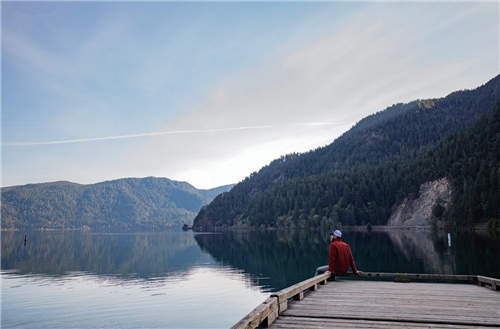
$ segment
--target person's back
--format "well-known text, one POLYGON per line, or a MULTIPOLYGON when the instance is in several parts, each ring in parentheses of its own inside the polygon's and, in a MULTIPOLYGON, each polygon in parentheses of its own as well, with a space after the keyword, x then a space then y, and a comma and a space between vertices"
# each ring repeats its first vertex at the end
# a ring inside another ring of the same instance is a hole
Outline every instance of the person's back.
POLYGON ((328 271, 332 273, 343 274, 347 273, 349 266, 351 266, 353 273, 357 274, 357 269, 350 249, 349 245, 341 240, 341 232, 337 230, 331 234, 332 238, 329 249, 329 266, 328 271))

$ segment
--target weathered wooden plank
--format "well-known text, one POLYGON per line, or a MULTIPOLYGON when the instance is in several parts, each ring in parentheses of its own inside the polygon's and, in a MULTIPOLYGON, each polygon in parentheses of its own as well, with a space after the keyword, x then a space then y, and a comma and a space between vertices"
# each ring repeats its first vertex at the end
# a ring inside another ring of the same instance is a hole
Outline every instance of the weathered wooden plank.
POLYGON ((335 308, 335 311, 329 310, 329 307, 322 307, 319 305, 303 305, 298 309, 293 306, 295 305, 289 305, 289 309, 287 311, 286 315, 307 315, 313 313, 320 313, 327 317, 348 316, 353 314, 390 315, 418 316, 422 317, 438 315, 441 316, 450 316, 476 318, 480 318, 485 319, 490 318, 495 320, 493 322, 500 325, 498 310, 492 309, 488 311, 479 312, 477 309, 466 309, 468 308, 457 309, 435 308, 435 309, 412 307, 398 308, 393 308, 389 310, 385 307, 364 306, 350 307, 351 306, 335 308), (476 312, 473 314, 468 312, 476 312))
POLYGON ((353 287, 358 287, 360 282, 364 284, 371 285, 375 287, 386 286, 400 287, 403 285, 408 287, 415 286, 417 287, 422 286, 432 286, 438 288, 444 288, 452 286, 461 287, 472 290, 475 290, 476 285, 472 285, 468 282, 411 282, 407 283, 390 281, 376 280, 368 280, 364 279, 360 280, 346 278, 338 281, 343 283, 345 285, 349 285, 353 287))
MULTIPOLYGON (((359 320, 352 320, 330 319, 320 322, 313 322, 313 318, 304 318, 305 321, 301 321, 287 322, 281 319, 272 327, 275 328, 295 328, 299 329, 334 328, 490 328, 483 326, 473 326, 452 324, 454 325, 427 323, 417 323, 381 321, 359 320)), ((284 319, 288 317, 283 317, 284 319)))
POLYGON ((367 309, 362 311, 354 310, 339 312, 328 312, 324 309, 300 309, 300 310, 289 308, 286 313, 287 316, 323 317, 330 318, 362 319, 375 320, 387 320, 410 321, 437 323, 457 323, 470 325, 477 324, 484 324, 500 326, 498 319, 498 316, 475 316, 471 315, 447 314, 434 313, 406 312, 401 313, 396 311, 378 312, 367 309))
MULTIPOLYGON (((455 302, 452 304, 445 301, 441 303, 434 302, 432 303, 423 303, 419 300, 413 300, 407 299, 400 302, 390 302, 382 301, 378 303, 374 300, 370 301, 358 300, 337 302, 336 300, 330 300, 306 298, 306 299, 300 303, 304 307, 309 306, 316 306, 321 307, 324 305, 337 309, 357 307, 366 307, 385 308, 390 307, 394 309, 412 308, 425 309, 427 308, 432 310, 441 309, 464 310, 472 310, 486 312, 491 311, 496 312, 500 310, 500 301, 498 300, 492 303, 487 303, 475 304, 468 301, 462 301, 462 303, 455 302)), ((294 301, 291 305, 298 307, 300 304, 294 301)))
POLYGON ((361 293, 392 294, 396 292, 400 294, 427 295, 439 295, 443 293, 452 294, 459 296, 463 296, 465 294, 468 296, 492 296, 497 294, 493 291, 477 289, 477 286, 468 284, 455 284, 421 283, 405 283, 358 281, 335 281, 334 290, 321 291, 321 293, 354 293, 356 294, 361 293))
POLYGON ((319 290, 331 275, 324 273, 277 292, 250 313, 232 328, 252 328, 270 325, 281 315, 274 324, 273 328, 349 328, 405 328, 409 327, 444 328, 500 327, 500 294, 494 291, 500 288, 500 280, 478 276, 469 276, 396 273, 365 273, 361 275, 370 278, 395 279, 403 282, 354 280, 338 280, 319 290), (443 283, 407 282, 414 281, 451 281, 456 283, 443 283), (493 289, 484 289, 469 283, 476 283, 493 289))
POLYGON ((283 313, 287 308, 288 303, 288 299, 292 298, 296 300, 302 300, 304 297, 304 291, 310 289, 314 291, 318 289, 318 284, 326 285, 326 281, 330 276, 330 274, 324 273, 325 274, 318 275, 314 277, 291 286, 271 295, 272 297, 276 297, 278 300, 278 306, 279 314, 283 313))
POLYGON ((322 298, 343 298, 347 299, 350 297, 363 297, 370 298, 379 297, 380 299, 391 298, 416 298, 423 299, 427 298, 431 299, 452 298, 464 300, 464 299, 469 298, 472 300, 480 300, 495 299, 495 297, 486 294, 482 295, 463 292, 457 292, 453 291, 446 295, 446 292, 436 292, 432 291, 428 292, 409 292, 387 291, 382 291, 378 292, 374 291, 349 291, 335 290, 331 292, 318 292, 322 298))
POLYGON ((328 279, 331 275, 326 273, 314 277, 304 281, 298 283, 282 290, 271 295, 274 296, 285 298, 291 298, 299 293, 312 287, 323 281, 328 279))
POLYGON ((327 299, 347 299, 358 300, 364 298, 370 298, 389 299, 393 298, 430 299, 434 300, 445 299, 452 299, 465 300, 470 298, 472 301, 485 300, 499 300, 499 294, 491 290, 481 288, 474 286, 477 291, 463 291, 452 287, 448 290, 441 290, 437 291, 431 286, 422 286, 421 289, 408 291, 402 286, 398 289, 388 289, 382 286, 380 290, 373 289, 361 282, 358 290, 349 289, 342 283, 336 282, 325 288, 311 294, 311 297, 327 299))
POLYGON ((500 290, 500 280, 498 279, 481 276, 477 276, 477 278, 478 284, 482 286, 486 286, 491 289, 497 291, 495 290, 500 290))
POLYGON ((472 302, 491 301, 495 301, 499 299, 492 296, 471 296, 456 294, 451 295, 437 294, 405 294, 397 295, 397 293, 382 293, 378 294, 374 293, 367 294, 359 293, 354 293, 336 292, 338 293, 326 294, 322 294, 318 296, 313 297, 318 298, 333 300, 350 300, 348 299, 356 300, 360 300, 364 298, 369 299, 374 299, 378 298, 381 300, 402 300, 406 299, 431 300, 437 300, 435 301, 444 300, 461 300, 463 301, 468 299, 472 302))
POLYGON ((421 280, 444 281, 460 281, 473 282, 476 280, 476 276, 472 275, 462 275, 440 274, 425 274, 403 273, 389 273, 367 272, 362 272, 359 277, 374 278, 389 279, 405 281, 403 280, 421 280))
POLYGON ((396 290, 404 289, 404 291, 412 292, 413 291, 417 293, 423 289, 421 288, 427 289, 426 288, 433 287, 431 290, 424 292, 426 293, 433 292, 446 291, 467 292, 479 295, 484 294, 488 294, 495 293, 492 291, 484 293, 481 289, 477 290, 477 286, 473 285, 468 286, 463 284, 448 284, 448 287, 442 287, 443 284, 435 284, 438 286, 432 287, 432 284, 420 283, 392 283, 395 285, 366 285, 363 283, 368 282, 371 284, 377 282, 361 281, 354 282, 356 283, 359 282, 357 286, 353 286, 349 284, 344 281, 335 281, 338 282, 342 282, 343 290, 346 291, 350 291, 354 292, 359 291, 367 291, 374 290, 378 292, 382 292, 385 290, 396 290))
POLYGON ((489 309, 487 308, 500 309, 500 295, 492 296, 482 299, 478 299, 466 298, 460 299, 460 296, 456 297, 450 297, 445 295, 439 296, 420 296, 418 297, 409 295, 403 296, 396 296, 392 295, 380 296, 372 295, 368 297, 362 294, 354 295, 345 295, 342 298, 335 294, 326 296, 318 292, 311 295, 301 303, 301 305, 316 304, 321 305, 328 304, 337 307, 344 305, 350 306, 365 305, 369 306, 373 305, 378 306, 399 306, 403 307, 409 305, 424 305, 433 308, 437 306, 444 307, 453 307, 480 308, 489 309))
POLYGON ((317 305, 300 305, 300 307, 290 304, 286 315, 307 315, 312 312, 314 313, 318 312, 328 317, 347 316, 354 313, 365 314, 376 314, 410 316, 419 316, 423 318, 429 316, 439 315, 440 316, 447 316, 461 318, 472 318, 491 319, 495 323, 500 324, 498 309, 491 309, 489 311, 481 311, 477 309, 461 308, 449 309, 451 308, 431 308, 414 306, 388 308, 384 306, 380 307, 376 307, 375 305, 363 306, 347 306, 339 307, 335 306, 335 310, 331 310, 329 305, 324 306, 316 304, 317 305))
MULTIPOLYGON (((487 295, 474 295, 451 292, 450 291, 448 296, 445 291, 438 294, 430 292, 427 294, 424 293, 420 294, 405 293, 401 291, 400 295, 398 292, 382 292, 378 293, 374 292, 365 293, 361 292, 346 292, 337 290, 330 293, 316 292, 314 294, 314 298, 332 299, 347 300, 351 299, 356 300, 363 298, 369 298, 389 299, 419 299, 423 300, 427 299, 432 300, 451 299, 460 300, 464 300, 468 298, 472 301, 477 301, 498 300, 498 297, 487 295)), ((487 289, 477 287, 480 289, 486 290, 487 289)))
POLYGON ((333 301, 309 301, 305 300, 301 305, 304 307, 309 306, 314 307, 324 305, 330 305, 336 309, 353 308, 374 308, 372 309, 381 308, 404 309, 409 309, 414 308, 423 309, 424 307, 435 311, 442 310, 471 311, 471 312, 479 313, 497 312, 500 308, 498 303, 483 304, 477 305, 467 305, 463 302, 459 303, 456 302, 452 304, 442 303, 412 303, 409 300, 404 303, 388 303, 384 302, 378 303, 374 302, 368 303, 360 301, 352 302, 337 303, 333 301))
POLYGON ((278 303, 277 298, 271 297, 258 306, 231 328, 234 329, 253 329, 259 326, 269 327, 276 319, 278 316, 278 303))
POLYGON ((313 297, 317 298, 321 298, 325 300, 334 300, 338 302, 347 301, 355 301, 363 299, 363 300, 383 302, 400 302, 408 300, 417 300, 423 302, 432 302, 436 301, 439 302, 443 301, 456 302, 454 301, 463 303, 464 298, 469 298, 471 302, 478 303, 492 303, 497 302, 498 298, 487 296, 482 297, 478 296, 474 296, 470 297, 458 295, 412 295, 404 294, 406 295, 384 294, 357 294, 355 299, 352 293, 335 293, 333 294, 321 294, 313 297))
MULTIPOLYGON (((349 314, 354 308, 358 311, 383 312, 388 309, 402 313, 412 313, 416 312, 419 314, 423 314, 427 313, 432 314, 455 314, 460 316, 464 313, 473 313, 478 316, 488 316, 499 317, 495 314, 499 311, 499 306, 489 305, 486 307, 474 307, 452 306, 449 307, 435 304, 423 306, 413 305, 404 306, 395 304, 386 304, 382 305, 372 304, 358 304, 354 303, 350 304, 330 304, 324 303, 330 307, 335 307, 335 311, 329 311, 328 314, 338 314, 342 313, 349 314)), ((313 309, 323 310, 324 308, 321 303, 305 303, 300 306, 302 310, 313 309)), ((289 309, 295 305, 293 303, 288 305, 289 309)))
POLYGON ((386 314, 381 315, 373 313, 369 314, 365 313, 355 313, 347 315, 326 315, 320 312, 312 312, 296 314, 295 312, 287 311, 287 316, 306 317, 340 318, 345 319, 360 320, 383 321, 415 322, 422 323, 450 324, 465 325, 472 325, 494 326, 498 327, 499 326, 498 322, 494 322, 492 319, 472 318, 459 318, 451 316, 442 316, 438 315, 432 316, 421 317, 417 314, 411 316, 409 315, 400 315, 396 313, 386 314))
POLYGON ((334 274, 334 277, 350 277, 355 276, 367 278, 375 278, 406 281, 409 280, 421 280, 444 281, 458 281, 473 282, 477 281, 477 276, 473 275, 464 275, 442 274, 431 274, 409 273, 399 273, 377 272, 360 272, 358 276, 353 273, 339 274, 334 274))
POLYGON ((456 328, 459 329, 484 328, 489 328, 487 327, 477 326, 441 324, 406 322, 384 321, 359 320, 331 319, 307 318, 301 318, 285 316, 281 316, 273 325, 273 328, 282 329, 290 329, 294 328, 299 329, 339 328, 398 328, 396 329, 405 328, 421 328, 444 329, 456 328))
MULTIPOLYGON (((500 326, 500 294, 486 289, 481 289, 477 285, 463 284, 407 283, 360 281, 336 281, 325 288, 311 293, 303 301, 290 303, 288 310, 282 315, 289 317, 295 317, 344 318, 350 321, 401 321, 411 323, 425 322, 426 326, 452 324, 456 326, 475 326, 479 325, 490 326, 500 326)), ((308 328, 303 326, 298 327, 308 328)))

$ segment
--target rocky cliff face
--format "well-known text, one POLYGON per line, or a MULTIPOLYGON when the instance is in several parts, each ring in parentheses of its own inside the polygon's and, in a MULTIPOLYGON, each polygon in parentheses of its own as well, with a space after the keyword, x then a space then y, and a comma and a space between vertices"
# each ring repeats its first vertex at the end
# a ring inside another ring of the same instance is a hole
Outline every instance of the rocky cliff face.
POLYGON ((446 210, 451 202, 451 186, 449 180, 445 177, 437 180, 424 183, 420 187, 418 196, 412 199, 408 198, 405 198, 402 203, 396 206, 390 217, 387 225, 392 226, 426 226, 430 225, 430 219, 432 216, 433 207, 439 202, 446 210))

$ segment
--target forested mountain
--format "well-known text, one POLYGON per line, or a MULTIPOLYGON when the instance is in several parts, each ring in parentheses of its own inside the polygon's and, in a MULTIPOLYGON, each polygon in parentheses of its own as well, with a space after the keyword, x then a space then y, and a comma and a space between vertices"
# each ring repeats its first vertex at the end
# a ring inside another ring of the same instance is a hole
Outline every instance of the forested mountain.
POLYGON ((231 185, 208 190, 198 190, 188 183, 174 181, 164 178, 147 177, 149 178, 129 178, 103 182, 89 185, 82 185, 64 181, 58 182, 7 187, 1 189, 1 219, 2 229, 81 229, 97 231, 111 231, 115 232, 164 230, 169 228, 180 227, 185 223, 190 224, 202 205, 209 203, 217 194, 230 189, 231 185))
MULTIPOLYGON (((475 90, 457 91, 441 99, 420 100, 405 104, 398 104, 362 120, 351 129, 329 145, 304 154, 291 154, 274 161, 235 186, 229 193, 220 194, 210 205, 203 207, 194 222, 194 229, 202 231, 238 226, 265 227, 302 226, 348 224, 386 224, 394 205, 405 197, 417 194, 422 183, 434 179, 448 176, 454 182, 453 208, 440 216, 450 216, 457 213, 458 201, 462 199, 463 189, 471 188, 469 183, 463 188, 457 189, 459 178, 457 166, 463 171, 466 165, 460 162, 462 158, 480 156, 472 153, 482 148, 477 145, 459 146, 443 143, 447 137, 467 131, 482 115, 492 111, 500 99, 500 75, 475 90), (447 148, 466 148, 472 146, 468 153, 458 153, 447 148), (455 158, 448 157, 451 152, 455 158)), ((498 211, 477 212, 473 215, 458 220, 469 223, 477 222, 484 216, 498 216, 498 211)), ((474 140, 485 138, 494 144, 497 137, 478 135, 477 130, 471 130, 467 138, 474 140)), ((492 158, 498 157, 499 148, 490 147, 483 152, 492 158)), ((491 166, 498 166, 498 162, 479 163, 486 172, 494 171, 491 166)), ((474 179, 471 172, 462 172, 463 179, 470 183, 474 179)), ((490 115, 493 119, 483 119, 480 124, 486 129, 485 122, 494 126, 494 115, 490 115)), ((487 183, 488 187, 481 185, 480 189, 495 189, 487 183)), ((456 135, 462 144, 468 141, 456 135)))

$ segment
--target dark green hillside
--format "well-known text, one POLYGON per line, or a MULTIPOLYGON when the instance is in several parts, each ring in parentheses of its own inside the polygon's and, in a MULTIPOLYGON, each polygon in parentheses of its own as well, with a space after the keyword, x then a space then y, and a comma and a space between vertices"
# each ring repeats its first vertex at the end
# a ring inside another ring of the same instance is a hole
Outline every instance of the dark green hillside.
POLYGON ((225 193, 216 198, 209 206, 203 208, 195 219, 194 225, 196 230, 209 230, 219 226, 226 227, 234 225, 265 226, 278 226, 301 222, 330 224, 338 221, 351 224, 385 224, 396 201, 417 192, 422 179, 419 173, 408 178, 404 177, 401 169, 410 165, 412 160, 422 155, 447 137, 467 129, 483 114, 491 110, 500 99, 499 92, 500 75, 486 84, 472 91, 459 91, 439 99, 414 101, 408 104, 398 104, 362 120, 355 126, 328 146, 303 154, 292 154, 274 161, 235 186, 230 193, 225 193), (374 182, 373 177, 381 176, 381 181, 374 182))
POLYGON ((473 128, 465 132, 449 138, 428 154, 420 166, 421 168, 425 166, 429 167, 436 172, 440 172, 451 178, 453 186, 453 193, 452 206, 447 217, 455 219, 457 225, 470 225, 485 220, 495 220, 500 224, 500 103, 497 103, 493 111, 479 120, 473 128))
POLYGON ((339 222, 351 225, 363 225, 369 223, 379 225, 385 224, 391 213, 393 205, 402 201, 404 197, 417 195, 421 184, 444 177, 450 178, 452 186, 452 203, 447 212, 443 213, 444 209, 437 215, 443 219, 453 219, 454 224, 463 225, 471 225, 491 219, 500 219, 500 107, 497 106, 493 111, 485 115, 469 130, 449 137, 432 150, 424 153, 415 159, 399 160, 391 160, 376 166, 360 166, 347 170, 289 180, 276 184, 254 199, 245 215, 252 220, 252 225, 283 226, 334 225, 339 222))
POLYGON ((180 227, 185 223, 190 224, 201 207, 211 201, 217 193, 229 190, 231 186, 225 186, 209 190, 199 190, 187 183, 174 181, 164 178, 147 177, 142 179, 136 178, 129 178, 110 181, 89 185, 82 185, 69 182, 59 182, 10 187, 2 188, 2 229, 88 229, 98 231, 141 231, 162 230, 173 227, 180 227))

